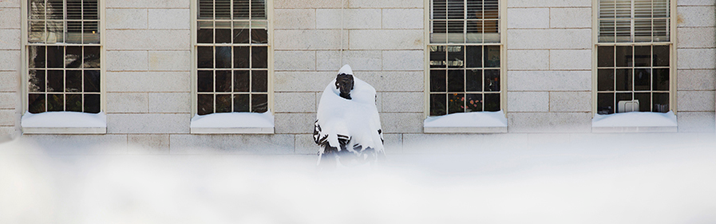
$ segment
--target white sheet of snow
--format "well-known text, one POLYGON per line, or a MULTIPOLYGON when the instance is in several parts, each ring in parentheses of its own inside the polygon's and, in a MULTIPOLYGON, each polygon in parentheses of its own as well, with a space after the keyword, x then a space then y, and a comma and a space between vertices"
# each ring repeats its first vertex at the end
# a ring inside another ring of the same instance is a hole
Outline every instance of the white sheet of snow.
POLYGON ((96 114, 77 112, 49 112, 34 114, 26 112, 21 119, 21 126, 28 128, 64 128, 68 127, 73 128, 97 128, 95 127, 106 128, 106 115, 102 112, 96 114))
POLYGON ((236 112, 230 113, 215 113, 207 115, 196 115, 192 118, 190 128, 221 128, 244 127, 270 128, 274 127, 274 118, 270 111, 263 113, 236 112))
MULTIPOLYGON (((322 95, 317 114, 318 122, 321 128, 321 134, 328 135, 328 141, 331 146, 338 147, 339 145, 337 134, 353 137, 350 144, 359 144, 365 147, 370 147, 376 149, 376 151, 383 151, 383 146, 381 136, 378 132, 381 128, 380 118, 376 106, 376 90, 369 84, 361 80, 354 75, 354 89, 350 92, 351 100, 340 97, 340 92, 335 86, 335 79, 326 87, 322 95)), ((346 70, 342 68, 341 71, 346 70)))
POLYGON ((596 114, 592 121, 592 126, 595 127, 677 127, 677 116, 671 111, 667 113, 647 112, 637 112, 619 113, 608 115, 602 115, 596 114))
POLYGON ((430 117, 424 120, 424 127, 507 127, 507 119, 502 111, 498 111, 496 112, 481 112, 459 113, 451 114, 442 116, 430 117))

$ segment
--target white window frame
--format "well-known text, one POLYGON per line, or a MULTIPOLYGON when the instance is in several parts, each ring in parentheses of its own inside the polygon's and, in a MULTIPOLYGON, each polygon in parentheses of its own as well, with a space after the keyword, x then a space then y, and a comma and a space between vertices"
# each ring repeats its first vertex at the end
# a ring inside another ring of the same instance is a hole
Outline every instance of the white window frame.
MULTIPOLYGON (((22 58, 21 66, 22 88, 21 86, 23 113, 21 124, 23 134, 107 134, 105 109, 106 107, 106 58, 105 53, 106 19, 105 0, 98 0, 99 25, 100 41, 99 45, 100 49, 100 110, 99 114, 95 114, 78 112, 70 112, 75 114, 64 121, 53 124, 36 124, 28 125, 27 118, 39 119, 46 120, 53 115, 46 112, 32 115, 28 112, 29 76, 29 61, 28 48, 30 45, 28 38, 29 30, 28 9, 29 0, 21 0, 21 36, 22 46, 21 50, 22 58), (93 125, 83 125, 86 123, 93 123, 93 125)), ((84 44, 63 44, 58 46, 84 46, 84 44)))
POLYGON ((678 15, 677 10, 677 0, 669 0, 669 9, 670 13, 669 26, 669 30, 670 34, 668 42, 655 42, 599 43, 599 10, 600 0, 592 0, 592 10, 592 35, 592 56, 592 114, 594 118, 592 124, 592 132, 678 132, 678 127, 675 115, 678 113, 677 90, 677 47, 677 19, 678 15), (604 118, 622 116, 618 113, 607 115, 598 115, 598 46, 647 46, 664 45, 669 44, 670 53, 669 60, 669 103, 670 109, 673 113, 665 114, 668 118, 668 122, 653 122, 656 124, 630 123, 628 122, 617 125, 596 125, 596 121, 604 118), (665 125, 662 123, 673 123, 670 125, 665 125))
MULTIPOLYGON (((498 0, 498 10, 499 14, 498 21, 498 28, 500 35, 500 43, 457 43, 453 45, 469 46, 467 45, 478 46, 500 46, 500 106, 501 110, 498 112, 468 112, 468 113, 480 116, 481 120, 492 119, 491 113, 501 113, 500 118, 504 123, 504 125, 483 125, 480 121, 472 122, 468 121, 462 126, 428 126, 428 122, 433 119, 447 116, 456 115, 452 114, 437 116, 430 116, 430 45, 434 43, 430 43, 431 25, 432 0, 424 0, 424 41, 424 110, 424 116, 425 120, 423 130, 424 133, 507 133, 507 122, 506 118, 507 104, 506 102, 507 98, 507 41, 507 0, 498 0), (482 115, 485 115, 483 119, 482 115)), ((457 113, 459 116, 466 113, 457 113)), ((450 43, 445 44, 450 45, 450 43)))
POLYGON ((264 113, 214 113, 206 115, 198 115, 198 108, 197 104, 198 96, 198 66, 197 49, 198 45, 197 41, 197 25, 199 8, 198 6, 199 0, 191 0, 190 10, 191 32, 191 51, 192 59, 191 82, 191 108, 192 118, 190 126, 191 134, 274 134, 274 119, 273 115, 274 91, 273 81, 274 77, 273 42, 274 31, 273 26, 273 14, 274 9, 272 0, 266 0, 266 8, 268 42, 267 47, 267 93, 268 97, 267 102, 267 107, 268 111, 264 113), (208 124, 200 123, 200 119, 204 121, 221 119, 227 121, 220 125, 208 124), (255 120, 260 119, 265 125, 256 126, 253 122, 244 122, 247 121, 255 120))

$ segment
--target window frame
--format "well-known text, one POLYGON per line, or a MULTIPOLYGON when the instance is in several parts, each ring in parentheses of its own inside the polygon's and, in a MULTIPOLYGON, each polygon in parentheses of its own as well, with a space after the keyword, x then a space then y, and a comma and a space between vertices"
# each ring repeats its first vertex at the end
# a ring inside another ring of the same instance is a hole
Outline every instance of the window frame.
MULTIPOLYGON (((498 31, 500 34, 500 43, 448 43, 442 44, 448 46, 452 45, 459 46, 500 46, 500 68, 498 69, 500 72, 500 111, 503 111, 506 118, 507 104, 506 105, 507 95, 507 78, 507 49, 506 45, 507 41, 507 21, 506 17, 507 11, 507 4, 505 0, 498 0, 498 31)), ((424 101, 423 118, 425 119, 431 117, 430 114, 430 46, 434 43, 430 43, 431 25, 432 0, 424 0, 424 50, 424 70, 424 101)), ((469 112, 472 113, 481 113, 479 112, 469 112)), ((431 116, 434 117, 441 117, 439 116, 431 116)))
MULTIPOLYGON (((198 48, 197 38, 198 6, 199 0, 191 0, 190 11, 191 47, 192 62, 191 77, 191 117, 198 116, 198 107, 197 103, 198 97, 198 60, 197 56, 198 48)), ((268 36, 267 43, 267 112, 273 114, 274 92, 273 79, 274 75, 273 66, 274 66, 273 59, 273 39, 274 34, 273 23, 273 1, 269 0, 266 0, 267 14, 266 13, 267 27, 267 34, 268 36)))
MULTIPOLYGON (((677 69, 677 28, 677 21, 676 17, 677 9, 677 0, 669 0, 669 8, 670 12, 669 19, 669 42, 637 42, 633 41, 620 43, 621 42, 599 43, 599 32, 600 28, 599 23, 599 10, 600 0, 594 0, 592 6, 592 92, 592 117, 598 114, 598 56, 598 47, 603 46, 651 46, 668 45, 669 47, 669 99, 669 105, 670 109, 674 114, 678 114, 677 91, 677 82, 678 78, 677 69)), ((616 114, 617 108, 614 108, 616 114)))

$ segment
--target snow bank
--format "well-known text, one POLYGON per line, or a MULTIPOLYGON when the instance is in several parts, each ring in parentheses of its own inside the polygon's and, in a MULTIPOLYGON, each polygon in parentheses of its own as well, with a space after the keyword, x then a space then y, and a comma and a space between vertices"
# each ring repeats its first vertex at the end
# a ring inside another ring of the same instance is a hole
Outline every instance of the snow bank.
POLYGON ((442 116, 432 117, 428 117, 424 122, 424 127, 507 127, 507 119, 502 111, 498 111, 496 112, 483 112, 461 113, 451 114, 442 116))
POLYGON ((677 127, 677 116, 671 111, 667 113, 645 112, 639 112, 619 113, 608 115, 602 115, 596 114, 592 121, 592 126, 595 127, 677 127))
POLYGON ((240 127, 263 128, 274 128, 274 118, 270 111, 263 113, 236 112, 230 113, 215 113, 207 115, 195 115, 191 121, 191 128, 231 128, 240 127))
POLYGON ((24 128, 106 128, 106 115, 102 112, 96 114, 76 112, 49 112, 34 114, 27 112, 22 116, 21 125, 24 128))

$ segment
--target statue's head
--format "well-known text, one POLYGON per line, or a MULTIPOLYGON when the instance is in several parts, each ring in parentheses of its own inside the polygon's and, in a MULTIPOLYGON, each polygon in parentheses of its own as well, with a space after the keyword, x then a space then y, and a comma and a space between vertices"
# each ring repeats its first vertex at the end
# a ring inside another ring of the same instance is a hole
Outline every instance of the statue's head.
POLYGON ((337 75, 335 84, 337 89, 339 89, 340 93, 340 96, 346 99, 352 99, 350 95, 351 90, 353 90, 354 82, 353 76, 350 74, 341 73, 337 75))

